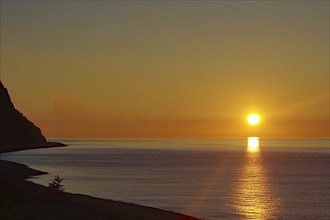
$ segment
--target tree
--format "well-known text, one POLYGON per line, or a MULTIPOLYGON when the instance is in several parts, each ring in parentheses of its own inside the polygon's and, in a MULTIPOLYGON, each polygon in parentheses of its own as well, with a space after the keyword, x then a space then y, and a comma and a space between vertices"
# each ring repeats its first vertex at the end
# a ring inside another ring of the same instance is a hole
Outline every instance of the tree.
POLYGON ((65 188, 63 187, 65 186, 60 183, 64 180, 64 178, 60 178, 59 175, 56 175, 52 181, 52 182, 48 184, 48 187, 55 190, 60 191, 64 191, 65 188))

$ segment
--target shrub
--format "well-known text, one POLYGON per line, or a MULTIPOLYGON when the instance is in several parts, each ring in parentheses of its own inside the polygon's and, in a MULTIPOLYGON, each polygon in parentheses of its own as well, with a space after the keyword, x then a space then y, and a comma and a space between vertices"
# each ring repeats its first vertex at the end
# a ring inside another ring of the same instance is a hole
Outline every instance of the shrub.
POLYGON ((65 186, 60 183, 64 180, 64 178, 60 178, 59 175, 56 175, 52 181, 52 182, 48 184, 48 187, 55 190, 60 191, 64 191, 65 188, 63 187, 65 186))

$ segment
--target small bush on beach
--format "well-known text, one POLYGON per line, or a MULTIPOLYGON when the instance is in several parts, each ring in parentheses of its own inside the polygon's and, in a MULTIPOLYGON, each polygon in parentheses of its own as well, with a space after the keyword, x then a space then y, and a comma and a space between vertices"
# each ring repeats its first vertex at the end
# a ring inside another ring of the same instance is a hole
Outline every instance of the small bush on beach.
POLYGON ((52 182, 48 184, 48 187, 54 190, 60 191, 64 191, 65 188, 63 187, 65 186, 60 183, 65 179, 58 176, 60 175, 56 175, 52 181, 52 182))

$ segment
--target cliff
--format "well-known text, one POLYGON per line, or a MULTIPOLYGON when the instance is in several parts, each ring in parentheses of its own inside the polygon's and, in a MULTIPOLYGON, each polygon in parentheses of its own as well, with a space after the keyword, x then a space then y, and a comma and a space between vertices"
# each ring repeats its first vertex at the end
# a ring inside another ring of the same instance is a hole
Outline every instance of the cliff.
POLYGON ((42 134, 40 129, 30 121, 20 112, 16 109, 11 100, 9 94, 7 90, 4 86, 0 80, 0 153, 11 151, 43 147, 62 146, 64 144, 49 142, 47 142, 45 137, 42 134))

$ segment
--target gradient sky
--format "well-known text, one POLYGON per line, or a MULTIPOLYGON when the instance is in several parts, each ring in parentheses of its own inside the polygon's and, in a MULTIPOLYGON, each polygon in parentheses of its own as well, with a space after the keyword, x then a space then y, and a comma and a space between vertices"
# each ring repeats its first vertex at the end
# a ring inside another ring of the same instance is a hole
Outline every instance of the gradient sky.
POLYGON ((251 135, 267 137, 329 137, 329 1, 190 1, 56 1, 1 1, 1 80, 9 90, 15 106, 42 129, 47 137, 245 137, 251 135), (245 118, 251 112, 259 113, 262 118, 261 124, 254 127, 247 125, 245 118))

